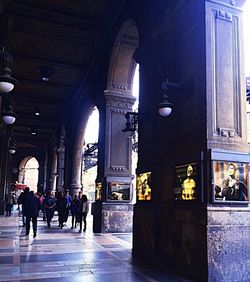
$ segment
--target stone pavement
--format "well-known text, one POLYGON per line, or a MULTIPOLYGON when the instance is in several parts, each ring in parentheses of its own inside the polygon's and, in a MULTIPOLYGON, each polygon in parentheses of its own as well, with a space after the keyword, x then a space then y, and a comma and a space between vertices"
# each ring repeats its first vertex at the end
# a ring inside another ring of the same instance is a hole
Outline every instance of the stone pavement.
POLYGON ((36 238, 32 238, 34 233, 30 232, 30 236, 25 236, 25 228, 20 226, 22 222, 17 210, 14 210, 13 215, 9 217, 0 216, 0 281, 23 281, 50 282, 57 281, 68 282, 72 281, 76 282, 80 281, 89 282, 95 281, 106 282, 113 282, 166 281, 176 282, 177 281, 190 281, 167 273, 163 271, 158 267, 149 262, 132 260, 132 234, 93 234, 91 230, 91 215, 87 216, 88 226, 86 233, 79 233, 77 229, 70 229, 70 217, 66 226, 62 230, 58 226, 57 216, 54 217, 51 228, 47 228, 46 223, 42 221, 42 217, 39 217, 38 224, 38 233, 36 238))

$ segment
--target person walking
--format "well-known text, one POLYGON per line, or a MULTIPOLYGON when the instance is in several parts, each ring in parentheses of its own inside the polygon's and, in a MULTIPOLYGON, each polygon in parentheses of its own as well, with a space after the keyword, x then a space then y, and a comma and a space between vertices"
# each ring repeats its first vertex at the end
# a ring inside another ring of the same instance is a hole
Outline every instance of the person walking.
POLYGON ((75 195, 73 200, 71 204, 72 223, 71 229, 73 229, 75 225, 75 229, 76 228, 77 222, 81 221, 80 220, 81 210, 81 200, 77 198, 79 197, 76 195, 75 195))
POLYGON ((48 191, 48 192, 43 202, 43 208, 44 206, 47 222, 47 226, 49 229, 51 225, 51 221, 54 215, 54 213, 56 206, 56 199, 53 195, 52 191, 48 191))
POLYGON ((37 220, 39 213, 40 207, 40 202, 39 198, 35 196, 33 191, 30 191, 28 195, 25 197, 24 204, 24 215, 26 218, 26 235, 29 235, 30 229, 30 223, 32 219, 33 233, 33 237, 35 238, 37 234, 37 220))
POLYGON ((83 231, 86 232, 86 230, 87 224, 86 219, 89 209, 89 202, 86 195, 84 194, 83 193, 81 200, 81 207, 80 224, 80 228, 79 233, 82 232, 82 223, 83 221, 84 225, 83 231))
POLYGON ((18 199, 20 206, 21 204, 22 214, 22 219, 23 225, 22 224, 23 228, 26 224, 25 210, 25 206, 24 205, 26 199, 29 195, 30 189, 29 187, 25 187, 24 191, 19 195, 18 199))
POLYGON ((67 200, 67 204, 65 214, 65 220, 64 222, 66 223, 68 219, 70 209, 71 209, 72 198, 69 193, 69 191, 67 188, 64 193, 65 193, 65 197, 67 200))
POLYGON ((67 199, 63 191, 60 191, 58 195, 58 200, 57 198, 56 206, 58 213, 59 227, 62 228, 63 228, 64 222, 66 221, 67 213, 67 199))
POLYGON ((13 195, 10 193, 8 194, 6 194, 5 199, 5 203, 6 217, 9 216, 11 216, 11 212, 14 204, 14 200, 15 200, 13 195))

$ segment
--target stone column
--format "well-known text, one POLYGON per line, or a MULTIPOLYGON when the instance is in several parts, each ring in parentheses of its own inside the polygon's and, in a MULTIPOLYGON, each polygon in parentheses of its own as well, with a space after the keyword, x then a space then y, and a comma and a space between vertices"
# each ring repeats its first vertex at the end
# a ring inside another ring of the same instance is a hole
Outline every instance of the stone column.
POLYGON ((1 168, 0 175, 0 215, 3 215, 4 213, 4 205, 5 195, 7 187, 7 171, 9 158, 8 149, 8 142, 7 138, 4 133, 4 130, 2 126, 0 126, 0 130, 2 133, 3 134, 3 138, 1 138, 0 145, 0 152, 1 156, 0 161, 0 170, 1 168))
POLYGON ((38 192, 43 193, 45 192, 45 188, 44 186, 46 182, 45 181, 45 162, 43 161, 39 161, 38 177, 38 192))
POLYGON ((72 159, 71 164, 72 164, 71 173, 70 183, 69 186, 71 187, 67 187, 65 188, 70 188, 70 192, 71 196, 73 196, 78 193, 78 192, 81 188, 81 167, 82 151, 82 147, 74 147, 72 151, 72 156, 71 154, 72 159))
MULTIPOLYGON (((245 89, 246 83, 244 69, 243 37, 242 12, 240 9, 245 1, 206 1, 206 53, 207 63, 206 68, 207 92, 207 148, 211 150, 211 162, 225 164, 225 168, 230 163, 249 162, 249 145, 247 144, 246 113, 246 102, 245 89)), ((208 281, 250 281, 250 244, 246 241, 250 236, 250 210, 247 203, 242 203, 234 204, 226 199, 224 204, 214 198, 213 185, 211 194, 213 204, 207 208, 207 219, 208 281)), ((248 175, 248 171, 244 172, 242 171, 242 175, 248 175)), ((216 173, 215 169, 211 173, 216 173)), ((220 185, 220 180, 218 183, 213 183, 220 185)))
POLYGON ((105 128, 104 147, 105 155, 103 159, 104 164, 100 164, 100 158, 98 166, 103 168, 103 170, 97 177, 98 192, 94 206, 94 232, 132 232, 132 225, 133 207, 131 203, 132 190, 131 183, 131 139, 127 138, 122 131, 125 126, 126 121, 125 117, 125 113, 132 110, 135 99, 129 92, 120 92, 115 90, 113 91, 105 91, 106 105, 106 109, 105 128), (116 193, 122 197, 115 197, 116 193), (104 176, 100 180, 100 174, 104 176))
POLYGON ((50 190, 55 191, 56 191, 57 172, 57 148, 53 148, 52 152, 50 153, 52 154, 51 157, 50 176, 49 183, 50 190))
POLYGON ((62 191, 64 186, 64 175, 65 151, 64 138, 61 138, 60 140, 60 144, 58 150, 58 169, 57 174, 58 172, 58 178, 57 187, 58 191, 62 191))

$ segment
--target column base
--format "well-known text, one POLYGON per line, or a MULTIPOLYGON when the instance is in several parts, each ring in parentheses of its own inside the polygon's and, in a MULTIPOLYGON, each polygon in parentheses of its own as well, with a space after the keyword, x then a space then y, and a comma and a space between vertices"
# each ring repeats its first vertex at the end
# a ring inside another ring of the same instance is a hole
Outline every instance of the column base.
POLYGON ((116 203, 98 202, 99 201, 92 203, 93 226, 93 233, 128 233, 132 232, 133 212, 133 205, 130 203, 116 203))
POLYGON ((5 205, 3 200, 0 200, 0 215, 4 215, 5 209, 5 205))
POLYGON ((249 242, 250 234, 250 208, 245 207, 239 208, 241 207, 210 207, 208 210, 208 224, 207 228, 208 244, 208 281, 250 281, 250 246, 249 242))

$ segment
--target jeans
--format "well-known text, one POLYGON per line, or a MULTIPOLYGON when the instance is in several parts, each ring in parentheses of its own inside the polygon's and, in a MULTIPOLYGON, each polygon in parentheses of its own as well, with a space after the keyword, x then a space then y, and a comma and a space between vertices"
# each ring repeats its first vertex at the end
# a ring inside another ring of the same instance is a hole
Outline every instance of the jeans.
POLYGON ((87 223, 86 222, 87 212, 82 212, 80 219, 80 232, 82 229, 82 221, 84 223, 84 227, 83 231, 85 232, 86 231, 87 223))
POLYGON ((37 232, 37 216, 26 216, 26 234, 29 234, 30 228, 30 221, 32 220, 33 229, 33 233, 36 234, 37 232))

